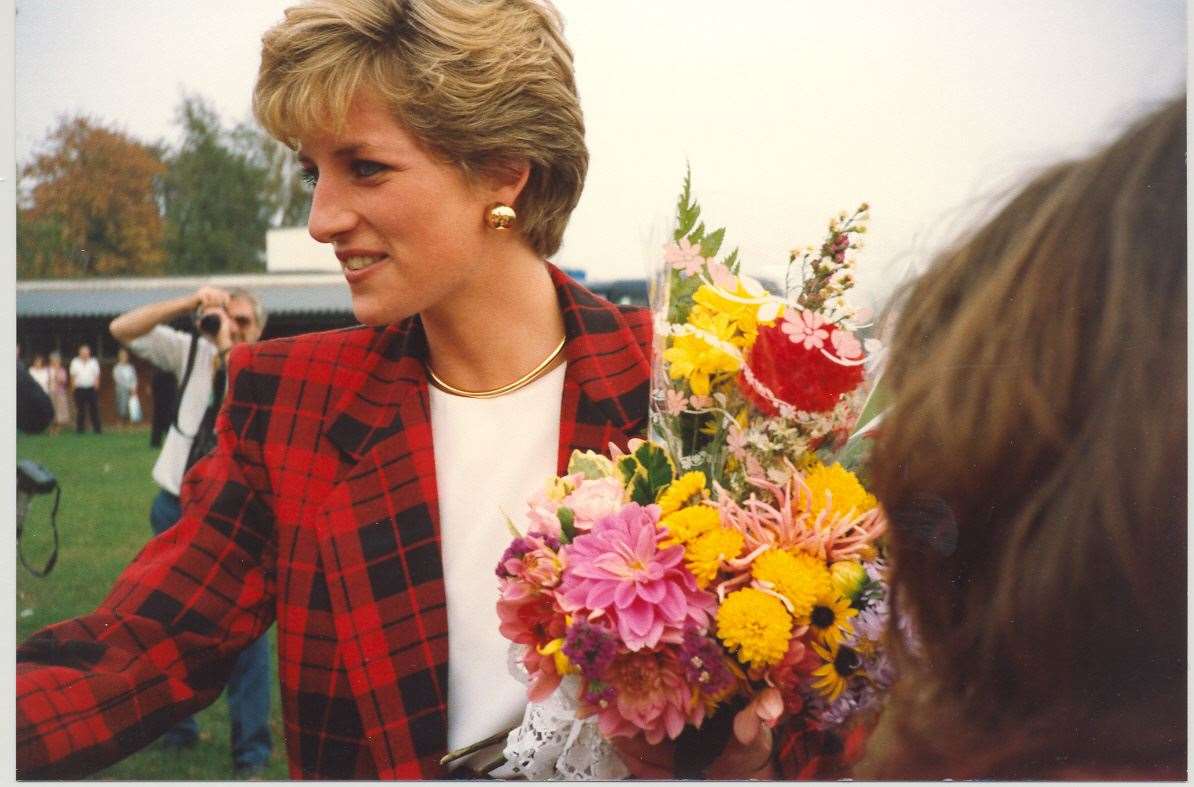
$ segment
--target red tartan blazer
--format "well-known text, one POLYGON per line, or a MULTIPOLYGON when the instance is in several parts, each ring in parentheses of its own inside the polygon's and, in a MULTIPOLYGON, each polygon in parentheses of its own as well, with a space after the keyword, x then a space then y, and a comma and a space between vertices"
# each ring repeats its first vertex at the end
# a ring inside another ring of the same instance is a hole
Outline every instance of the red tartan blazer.
MULTIPOLYGON (((238 653, 276 621, 285 735, 292 779, 415 779, 447 776, 437 760, 446 752, 447 621, 440 552, 436 480, 425 367, 426 342, 417 317, 394 326, 324 332, 240 347, 231 354, 228 395, 218 423, 218 447, 184 479, 182 520, 142 549, 94 613, 45 628, 17 649, 17 772, 20 779, 70 778, 90 773, 145 746, 178 721, 217 699, 238 653)), ((648 312, 616 308, 550 267, 567 329, 566 359, 558 459, 561 473, 573 449, 603 450, 644 432, 650 369, 651 324, 648 312)))

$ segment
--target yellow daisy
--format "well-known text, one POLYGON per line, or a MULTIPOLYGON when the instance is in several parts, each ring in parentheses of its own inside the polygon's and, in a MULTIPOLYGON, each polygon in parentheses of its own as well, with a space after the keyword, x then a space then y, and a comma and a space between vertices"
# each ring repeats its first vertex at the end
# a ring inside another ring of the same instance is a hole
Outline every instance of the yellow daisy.
POLYGON ((831 702, 837 699, 845 689, 850 678, 861 673, 861 661, 857 653, 850 647, 842 644, 829 649, 814 641, 812 645, 814 651, 826 662, 812 673, 816 678, 811 685, 831 702))
POLYGON ((835 591, 822 595, 814 601, 809 617, 809 626, 813 633, 828 647, 832 648, 839 644, 844 637, 852 633, 853 629, 849 619, 857 615, 857 610, 851 608, 849 601, 841 596, 835 591))

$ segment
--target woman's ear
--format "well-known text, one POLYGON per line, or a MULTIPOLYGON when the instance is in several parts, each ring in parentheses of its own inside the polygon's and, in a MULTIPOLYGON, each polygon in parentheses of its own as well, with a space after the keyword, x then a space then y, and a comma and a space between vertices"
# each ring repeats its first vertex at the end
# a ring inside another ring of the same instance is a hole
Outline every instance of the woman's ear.
POLYGON ((517 201, 529 178, 530 170, 530 162, 525 159, 501 159, 487 163, 481 174, 482 185, 488 191, 491 201, 513 206, 517 201))

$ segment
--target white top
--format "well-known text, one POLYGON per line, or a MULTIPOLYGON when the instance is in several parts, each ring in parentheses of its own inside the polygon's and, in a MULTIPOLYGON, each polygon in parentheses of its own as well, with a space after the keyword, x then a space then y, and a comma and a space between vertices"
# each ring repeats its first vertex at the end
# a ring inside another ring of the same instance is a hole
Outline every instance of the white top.
POLYGON ((117 388, 122 388, 128 390, 135 388, 137 383, 137 377, 135 367, 130 363, 117 363, 113 368, 113 378, 117 388))
POLYGON ((29 367, 28 370, 31 376, 48 394, 50 390, 50 381, 49 368, 45 366, 40 367, 29 367))
MULTIPOLYGON (((178 495, 193 436, 200 425, 210 399, 213 379, 213 360, 217 353, 217 347, 202 336, 198 342, 193 369, 186 390, 180 392, 181 402, 178 412, 178 425, 186 434, 171 424, 152 472, 153 479, 161 488, 174 495, 178 495)), ((192 336, 165 325, 158 325, 144 335, 133 340, 126 345, 130 351, 163 370, 172 372, 181 384, 192 336)))
POLYGON ((77 388, 93 388, 97 387, 100 375, 100 367, 98 361, 93 357, 84 360, 80 357, 76 357, 70 362, 69 371, 72 383, 77 388))
POLYGON ((448 707, 448 750, 458 749, 519 724, 527 704, 526 687, 510 674, 506 660, 510 643, 500 634, 496 610, 497 584, 494 570, 511 537, 505 523, 505 513, 525 532, 527 500, 556 473, 561 405, 566 364, 561 366, 526 387, 495 399, 474 399, 450 395, 431 386, 430 399, 449 631, 448 707))

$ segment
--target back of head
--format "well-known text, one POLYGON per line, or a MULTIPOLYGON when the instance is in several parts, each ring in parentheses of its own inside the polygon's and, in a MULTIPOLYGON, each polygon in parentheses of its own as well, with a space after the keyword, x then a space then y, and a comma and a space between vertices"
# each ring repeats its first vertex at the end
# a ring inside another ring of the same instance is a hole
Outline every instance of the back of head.
POLYGON ((1107 149, 1085 160, 1060 165, 1038 177, 981 230, 943 257, 902 297, 887 381, 894 397, 871 461, 874 487, 891 520, 893 609, 918 634, 918 648, 892 643, 902 675, 858 774, 867 777, 1056 777, 1071 773, 1184 773, 1186 727, 1186 270, 1185 99, 1141 121, 1107 149))
POLYGON ((570 51, 563 37, 561 18, 547 0, 310 0, 286 10, 285 20, 264 34, 261 65, 254 94, 254 114, 269 132, 289 145, 311 131, 341 131, 353 99, 362 90, 373 91, 393 110, 395 117, 429 149, 470 176, 523 159, 530 164, 530 177, 516 204, 519 229, 540 256, 557 252, 568 219, 580 196, 589 161, 570 51))

